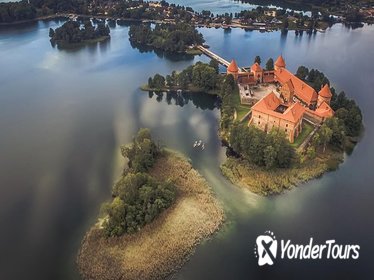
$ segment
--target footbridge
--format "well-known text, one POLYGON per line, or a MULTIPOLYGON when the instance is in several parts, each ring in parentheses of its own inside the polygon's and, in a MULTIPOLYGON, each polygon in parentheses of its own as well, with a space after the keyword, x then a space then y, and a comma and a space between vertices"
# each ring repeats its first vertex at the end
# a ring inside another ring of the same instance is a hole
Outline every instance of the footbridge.
POLYGON ((200 45, 196 47, 202 52, 202 53, 215 60, 220 64, 225 65, 223 66, 228 67, 230 63, 229 61, 228 61, 216 54, 204 47, 200 45))

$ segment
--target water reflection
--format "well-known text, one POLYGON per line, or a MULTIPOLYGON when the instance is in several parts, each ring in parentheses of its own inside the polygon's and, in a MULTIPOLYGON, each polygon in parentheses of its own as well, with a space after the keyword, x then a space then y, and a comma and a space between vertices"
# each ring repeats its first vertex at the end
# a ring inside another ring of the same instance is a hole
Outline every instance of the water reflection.
POLYGON ((181 107, 183 107, 191 102, 195 108, 203 110, 212 110, 216 109, 220 107, 220 99, 216 96, 203 93, 192 93, 184 92, 180 93, 174 92, 158 92, 148 91, 148 96, 151 100, 155 96, 156 101, 159 102, 165 101, 169 105, 175 105, 181 107))

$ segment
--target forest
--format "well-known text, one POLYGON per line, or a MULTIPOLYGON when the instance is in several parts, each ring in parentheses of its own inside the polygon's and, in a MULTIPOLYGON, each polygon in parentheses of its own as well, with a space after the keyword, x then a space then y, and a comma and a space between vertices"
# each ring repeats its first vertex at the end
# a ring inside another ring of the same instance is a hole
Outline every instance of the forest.
POLYGON ((57 44, 58 47, 64 47, 69 45, 82 43, 86 41, 109 37, 110 31, 109 27, 103 22, 99 22, 95 28, 92 24, 90 20, 86 20, 82 28, 80 23, 76 21, 68 21, 64 23, 61 27, 54 29, 50 28, 49 35, 51 39, 52 44, 57 44))
POLYGON ((149 24, 131 25, 129 29, 129 40, 136 45, 138 44, 141 46, 148 46, 168 52, 185 52, 188 47, 192 45, 196 45, 203 44, 204 40, 202 34, 197 31, 194 26, 186 23, 179 23, 175 24, 156 24, 153 29, 149 24))
MULTIPOLYGON (((353 99, 348 98, 344 91, 337 94, 335 89, 331 87, 332 98, 331 101, 331 107, 336 113, 333 119, 337 118, 337 123, 333 120, 326 121, 326 125, 329 125, 331 129, 337 130, 339 125, 343 132, 342 136, 338 136, 339 132, 335 131, 335 136, 332 140, 333 144, 343 148, 345 142, 344 136, 353 137, 358 137, 362 131, 363 125, 362 121, 363 119, 361 111, 359 107, 353 99), (339 142, 337 138, 340 138, 339 142)), ((309 69, 304 66, 300 66, 297 71, 296 76, 308 83, 311 86, 318 92, 326 84, 330 85, 329 79, 321 72, 315 69, 309 69)))
POLYGON ((102 208, 102 212, 106 217, 103 225, 107 236, 119 236, 126 233, 135 233, 141 228, 155 219, 159 214, 170 206, 174 202, 176 195, 176 187, 169 181, 160 182, 148 175, 147 171, 152 167, 161 152, 160 148, 153 142, 149 129, 140 129, 138 132, 131 145, 121 147, 121 151, 123 156, 128 159, 128 169, 124 171, 124 175, 113 187, 112 191, 113 201, 103 204, 102 208))

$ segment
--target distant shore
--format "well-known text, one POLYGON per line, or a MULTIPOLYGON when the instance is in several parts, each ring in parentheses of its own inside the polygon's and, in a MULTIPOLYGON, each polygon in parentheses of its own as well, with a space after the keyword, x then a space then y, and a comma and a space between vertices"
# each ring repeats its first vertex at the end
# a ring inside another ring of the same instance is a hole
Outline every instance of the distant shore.
POLYGON ((164 151, 150 171, 150 175, 159 180, 164 180, 171 178, 177 187, 178 193, 175 203, 161 214, 157 219, 134 234, 126 234, 120 237, 112 238, 106 238, 103 231, 100 227, 100 223, 92 227, 85 236, 77 258, 78 266, 83 279, 101 280, 108 279, 144 280, 157 279, 163 279, 179 269, 188 259, 200 242, 209 237, 219 229, 224 219, 224 213, 219 203, 214 196, 207 182, 192 166, 188 160, 179 154, 169 151, 164 151))
MULTIPOLYGON (((110 20, 139 23, 169 24, 173 24, 176 23, 172 20, 163 20, 143 19, 139 19, 116 17, 112 17, 104 15, 91 15, 68 13, 58 13, 56 14, 37 17, 33 19, 2 23, 0 23, 0 26, 8 26, 17 25, 35 22, 41 20, 54 20, 60 18, 91 18, 103 20, 110 20)), ((225 24, 221 23, 191 23, 196 27, 200 27, 222 29, 238 28, 246 30, 272 31, 280 30, 281 28, 277 26, 268 25, 264 26, 246 25, 238 23, 225 24)), ((307 28, 288 28, 289 31, 295 30, 302 31, 307 31, 307 28)), ((326 25, 323 30, 327 29, 326 25)))

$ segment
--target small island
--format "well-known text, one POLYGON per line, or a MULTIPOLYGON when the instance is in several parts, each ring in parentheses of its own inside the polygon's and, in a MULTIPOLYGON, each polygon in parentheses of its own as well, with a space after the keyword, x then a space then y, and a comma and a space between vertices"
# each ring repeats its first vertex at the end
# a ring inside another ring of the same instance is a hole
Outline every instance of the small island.
POLYGON ((362 113, 355 101, 348 98, 344 92, 337 94, 327 78, 322 72, 302 66, 294 74, 287 70, 285 61, 281 55, 275 62, 271 57, 266 63, 265 68, 261 68, 261 58, 257 55, 251 67, 239 67, 234 59, 230 63, 219 57, 227 68, 226 73, 219 73, 217 61, 212 60, 209 64, 198 62, 178 73, 174 72, 165 77, 159 74, 149 78, 148 84, 141 87, 145 91, 189 91, 198 94, 215 94, 221 99, 220 136, 222 141, 227 147, 227 161, 221 165, 221 172, 233 183, 246 188, 255 193, 263 195, 277 194, 323 174, 328 171, 335 170, 344 159, 344 153, 351 153, 363 130, 362 113))
POLYGON ((103 204, 102 211, 102 218, 87 233, 82 243, 77 260, 78 266, 83 279, 127 279, 131 280, 144 279, 163 279, 173 273, 186 262, 198 244, 218 230, 224 219, 224 214, 221 206, 212 193, 211 189, 204 178, 197 171, 193 169, 190 162, 183 156, 175 152, 158 147, 152 139, 149 130, 141 128, 131 145, 121 147, 122 154, 128 162, 122 176, 114 186, 112 191, 113 201, 103 204))
POLYGON ((92 24, 91 21, 87 20, 84 23, 82 28, 80 22, 68 20, 61 27, 54 29, 50 28, 49 33, 50 40, 53 46, 56 45, 60 48, 70 48, 80 46, 87 44, 99 42, 104 41, 110 38, 110 29, 105 23, 99 22, 95 28, 92 24))
POLYGON ((203 35, 196 30, 194 26, 186 23, 179 23, 173 24, 167 23, 169 24, 156 24, 153 29, 149 24, 131 25, 129 29, 129 41, 135 46, 147 46, 156 49, 171 53, 201 54, 202 53, 194 48, 195 45, 200 45, 204 43, 203 35))

